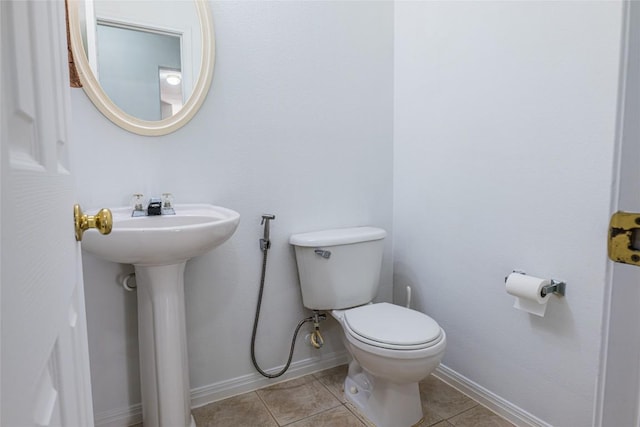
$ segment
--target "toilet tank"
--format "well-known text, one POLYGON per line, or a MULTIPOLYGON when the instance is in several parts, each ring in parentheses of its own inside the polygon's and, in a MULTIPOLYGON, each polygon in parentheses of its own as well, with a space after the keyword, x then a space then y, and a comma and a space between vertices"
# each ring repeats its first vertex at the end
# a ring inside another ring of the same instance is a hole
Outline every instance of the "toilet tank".
POLYGON ((289 243, 294 246, 304 307, 315 310, 343 309, 365 304, 373 300, 378 290, 384 245, 383 240, 386 235, 385 230, 373 227, 353 227, 312 232, 292 235, 289 243))

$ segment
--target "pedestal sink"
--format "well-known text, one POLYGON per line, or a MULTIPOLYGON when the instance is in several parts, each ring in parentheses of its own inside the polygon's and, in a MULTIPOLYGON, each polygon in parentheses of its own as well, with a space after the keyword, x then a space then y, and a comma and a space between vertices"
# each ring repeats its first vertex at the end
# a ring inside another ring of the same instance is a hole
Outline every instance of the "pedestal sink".
POLYGON ((175 215, 131 217, 131 208, 112 208, 113 228, 110 234, 103 236, 94 231, 85 232, 82 244, 83 249, 108 261, 131 264, 135 266, 138 306, 138 323, 143 419, 145 427, 196 427, 190 409, 190 394, 185 319, 184 284, 184 270, 187 260, 205 253, 229 239, 236 229, 239 221, 239 214, 233 210, 206 204, 174 204, 175 215))

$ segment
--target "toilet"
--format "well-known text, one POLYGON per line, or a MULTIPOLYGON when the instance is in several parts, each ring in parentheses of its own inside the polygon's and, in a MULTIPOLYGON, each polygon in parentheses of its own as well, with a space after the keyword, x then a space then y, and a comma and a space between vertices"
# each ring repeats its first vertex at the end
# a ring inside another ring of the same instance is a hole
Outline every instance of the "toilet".
POLYGON ((309 309, 327 311, 339 322, 343 331, 343 341, 351 358, 344 386, 345 398, 378 427, 408 427, 421 422, 423 415, 418 383, 429 375, 439 364, 443 356, 446 344, 446 334, 432 318, 415 310, 387 303, 372 303, 378 290, 386 230, 374 227, 353 227, 298 234, 290 236, 290 244, 294 246, 303 301, 303 305, 309 309))

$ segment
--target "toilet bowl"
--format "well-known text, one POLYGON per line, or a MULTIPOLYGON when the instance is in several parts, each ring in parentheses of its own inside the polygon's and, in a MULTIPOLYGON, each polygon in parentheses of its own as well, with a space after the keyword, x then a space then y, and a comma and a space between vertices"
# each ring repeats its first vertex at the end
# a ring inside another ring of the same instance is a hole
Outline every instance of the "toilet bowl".
POLYGON ((349 365, 349 371, 344 385, 345 397, 366 417, 378 427, 411 426, 419 422, 423 415, 418 383, 429 375, 438 365, 443 357, 446 344, 446 335, 434 320, 419 312, 387 303, 377 303, 344 310, 334 310, 330 312, 342 326, 344 343, 352 358, 349 365))
POLYGON ((375 227, 353 227, 292 235, 289 242, 294 245, 304 307, 318 311, 329 311, 342 327, 342 339, 350 357, 349 370, 345 383, 345 397, 353 406, 378 427, 409 427, 421 421, 423 414, 418 383, 429 375, 438 365, 443 356, 446 344, 446 334, 433 319, 420 312, 388 303, 371 303, 378 291, 386 231, 375 227))

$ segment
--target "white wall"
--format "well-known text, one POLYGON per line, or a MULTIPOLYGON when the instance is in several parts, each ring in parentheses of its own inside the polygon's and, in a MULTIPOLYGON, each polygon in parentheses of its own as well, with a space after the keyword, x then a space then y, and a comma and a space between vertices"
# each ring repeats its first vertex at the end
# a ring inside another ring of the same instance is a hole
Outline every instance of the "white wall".
POLYGON ((620 48, 621 2, 396 2, 395 6, 394 171, 394 276, 397 289, 412 283, 415 291, 415 307, 433 316, 448 333, 448 346, 443 365, 553 426, 583 426, 591 424, 597 370, 606 261, 606 231, 610 201, 620 48), (514 269, 525 269, 529 274, 563 279, 568 283, 566 298, 553 298, 543 319, 512 309, 513 298, 504 292, 504 277, 514 269))
MULTIPOLYGON (((216 32, 216 68, 212 89, 201 111, 188 126, 166 137, 146 138, 125 132, 105 120, 79 89, 72 93, 74 160, 78 174, 80 202, 87 208, 127 204, 131 193, 141 191, 148 195, 171 191, 179 202, 210 202, 238 210, 243 217, 235 237, 215 251, 189 263, 186 274, 187 318, 192 388, 222 383, 253 374, 248 349, 260 267, 260 214, 276 213, 272 231, 273 243, 258 352, 265 368, 284 363, 292 329, 305 312, 301 307, 293 254, 286 242, 291 233, 336 226, 373 223, 391 230, 393 213, 394 278, 399 302, 406 284, 414 286, 414 307, 435 317, 449 334, 445 366, 548 423, 559 426, 590 425, 597 372, 605 266, 605 237, 611 185, 621 20, 620 2, 397 2, 395 8, 388 2, 217 2, 212 3, 216 32), (512 298, 504 292, 503 277, 515 268, 568 281, 567 297, 550 301, 546 318, 538 319, 512 309, 512 298)), ((85 254, 84 266, 96 415, 125 409, 139 401, 135 296, 120 289, 115 277, 132 268, 103 262, 85 254)), ((388 239, 380 300, 391 299, 391 243, 388 239)), ((329 339, 323 355, 341 351, 337 329, 328 323, 329 339)), ((294 361, 316 356, 317 352, 299 344, 294 361)))
MULTIPOLYGON (((136 136, 114 126, 97 111, 80 89, 72 92, 74 157, 79 183, 79 202, 86 208, 128 204, 132 192, 154 195, 170 190, 178 202, 209 202, 240 211, 241 224, 231 240, 212 252, 188 263, 186 273, 187 326, 192 389, 254 374, 248 350, 259 281, 261 256, 257 241, 261 237, 260 214, 273 212, 277 217, 272 226, 272 245, 257 352, 264 369, 285 363, 291 335, 298 321, 309 314, 302 308, 293 253, 287 242, 289 234, 331 227, 374 224, 390 230, 392 209, 393 7, 391 2, 215 2, 211 3, 216 29, 216 67, 212 88, 199 114, 186 127, 171 135, 154 138, 136 136)), ((118 412, 139 401, 135 294, 125 292, 116 282, 117 276, 131 267, 107 263, 85 254, 84 265, 93 385, 96 415, 118 412)), ((388 238, 380 299, 391 299, 391 242, 388 238)), ((321 355, 343 351, 335 324, 327 321, 327 343, 321 355)), ((294 361, 316 357, 318 352, 299 342, 294 361)))

